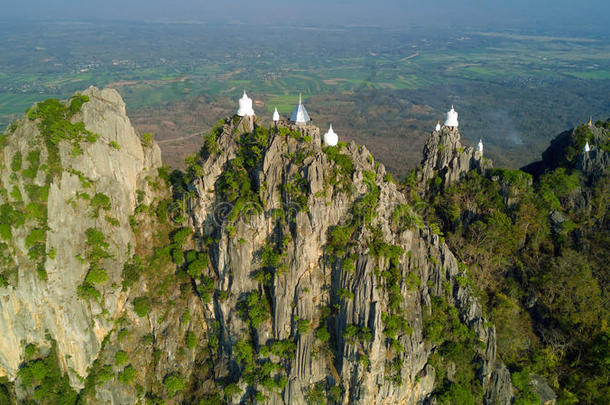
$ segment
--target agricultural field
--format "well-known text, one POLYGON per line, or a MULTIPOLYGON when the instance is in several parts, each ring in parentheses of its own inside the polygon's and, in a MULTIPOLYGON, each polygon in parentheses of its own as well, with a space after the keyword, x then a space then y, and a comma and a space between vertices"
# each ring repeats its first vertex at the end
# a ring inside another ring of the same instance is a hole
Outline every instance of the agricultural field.
POLYGON ((116 88, 124 98, 137 129, 154 132, 162 147, 165 160, 179 168, 184 157, 196 151, 202 140, 197 134, 207 131, 218 118, 231 113, 244 88, 255 99, 255 109, 263 118, 276 108, 288 117, 301 92, 315 123, 324 129, 331 121, 341 136, 366 144, 397 176, 417 165, 425 136, 451 105, 455 104, 466 141, 475 144, 481 137, 491 158, 504 166, 517 167, 537 158, 550 139, 563 130, 592 118, 605 120, 610 114, 610 41, 605 38, 507 32, 428 32, 424 29, 389 30, 371 27, 345 28, 177 24, 113 23, 0 23, 0 125, 5 127, 36 101, 52 97, 64 98, 91 85, 116 88))

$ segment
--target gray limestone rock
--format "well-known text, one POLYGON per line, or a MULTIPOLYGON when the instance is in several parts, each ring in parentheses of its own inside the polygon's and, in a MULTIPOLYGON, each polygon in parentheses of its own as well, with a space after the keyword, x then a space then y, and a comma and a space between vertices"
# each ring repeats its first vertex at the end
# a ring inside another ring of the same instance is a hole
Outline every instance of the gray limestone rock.
MULTIPOLYGON (((454 288, 449 301, 458 308, 462 321, 476 330, 486 349, 479 353, 485 365, 482 380, 489 394, 509 396, 505 391, 510 389, 510 378, 493 370, 501 365, 495 358, 495 329, 485 325, 480 306, 467 288, 460 287, 455 279, 458 274, 457 260, 445 244, 427 229, 412 229, 396 232, 389 226, 394 209, 407 201, 393 183, 384 181, 384 165, 376 165, 367 150, 352 143, 340 150, 355 164, 349 193, 340 190, 335 165, 322 150, 317 127, 293 127, 312 140, 306 141, 271 133, 261 166, 254 176, 260 185, 262 211, 247 211, 232 224, 218 221, 229 217, 217 215, 219 210, 234 208, 218 200, 211 188, 236 150, 240 129, 227 124, 218 139, 225 152, 208 158, 203 164, 205 177, 194 181, 197 196, 191 206, 190 217, 198 235, 219 235, 219 242, 212 247, 213 266, 219 277, 219 288, 229 290, 229 299, 216 303, 216 318, 223 327, 223 358, 232 360, 235 343, 249 335, 248 325, 241 320, 236 311, 244 297, 260 288, 252 276, 260 267, 260 253, 266 242, 288 237, 283 259, 288 269, 274 278, 267 291, 271 296, 270 318, 256 329, 257 345, 288 339, 296 341, 296 352, 287 369, 289 383, 280 396, 272 396, 269 402, 280 404, 305 404, 305 395, 316 383, 341 382, 344 392, 342 403, 369 404, 420 403, 429 398, 434 386, 434 370, 427 362, 431 347, 424 341, 422 319, 430 294, 441 295, 446 282, 454 288), (384 334, 383 314, 388 311, 388 295, 375 271, 384 261, 373 256, 369 249, 372 227, 380 229, 383 242, 399 246, 411 255, 401 257, 399 266, 403 275, 413 272, 421 279, 420 287, 413 290, 402 284, 401 289, 412 334, 397 337, 405 350, 397 359, 401 365, 400 386, 390 381, 387 360, 389 344, 384 334), (353 204, 369 191, 364 179, 367 171, 373 174, 379 187, 379 196, 372 224, 359 223, 350 243, 354 266, 353 272, 343 269, 340 262, 329 260, 327 249, 329 230, 345 223, 353 204), (314 336, 313 330, 303 333, 296 330, 295 319, 306 320, 315 328, 324 324, 321 319, 324 306, 338 308, 329 325, 336 358, 329 357, 322 344, 314 336), (301 173, 306 180, 307 210, 303 211, 281 192, 295 173, 301 173), (345 330, 354 325, 370 330, 371 341, 357 343, 344 337, 345 330), (279 208, 289 221, 282 228, 272 213, 279 208), (306 157, 299 166, 289 156, 306 152, 306 157), (340 297, 338 291, 349 291, 354 298, 340 297), (360 359, 365 352, 367 360, 364 367, 360 359), (434 263, 428 260, 431 255, 439 260, 434 263)), ((438 162, 425 165, 432 170, 453 167, 446 175, 447 181, 455 181, 463 171, 475 167, 486 167, 480 155, 469 149, 458 154, 459 133, 446 130, 443 134, 452 138, 454 151, 447 155, 436 147, 438 162)))
POLYGON ((443 187, 457 181, 466 173, 471 170, 477 170, 480 172, 484 172, 492 167, 492 162, 483 156, 483 153, 470 147, 463 147, 460 141, 461 137, 458 127, 449 127, 443 126, 440 131, 433 131, 428 138, 424 147, 420 176, 419 180, 423 190, 427 190, 431 180, 438 176, 442 183, 435 186, 439 187, 443 187))
MULTIPOLYGON (((129 224, 129 218, 136 205, 136 191, 149 188, 143 179, 161 165, 160 151, 156 143, 144 149, 126 114, 125 105, 116 90, 101 90, 91 87, 84 92, 90 99, 72 121, 83 121, 86 128, 100 136, 95 143, 82 142, 82 154, 76 156, 66 142, 58 143, 63 173, 50 183, 48 201, 48 230, 46 240, 46 251, 55 250, 55 256, 46 261, 45 268, 48 280, 40 280, 22 243, 26 233, 16 232, 17 251, 15 255, 16 264, 19 268, 17 283, 0 289, 0 376, 4 375, 13 380, 21 362, 25 345, 31 343, 43 346, 48 344, 47 334, 57 342, 58 355, 63 369, 70 372, 70 381, 76 387, 83 387, 79 377, 86 377, 88 369, 97 356, 102 341, 123 309, 126 297, 122 291, 110 287, 111 282, 119 282, 123 264, 129 254, 127 247, 135 242, 135 236, 129 224), (79 298, 76 291, 87 273, 87 265, 76 258, 84 251, 85 230, 92 227, 101 230, 106 237, 112 257, 103 262, 110 281, 101 288, 102 297, 101 304, 79 298), (111 208, 95 218, 88 201, 78 198, 78 193, 84 192, 92 196, 97 193, 104 193, 111 200, 111 208), (116 227, 103 218, 107 215, 119 221, 116 227), (83 186, 83 178, 92 184, 87 190, 83 186), (116 142, 120 149, 109 146, 111 142, 116 142)), ((10 137, 2 153, 6 163, 17 149, 25 156, 29 150, 40 147, 39 132, 35 122, 26 119, 21 127, 10 137)), ((1 170, 0 183, 6 187, 10 185, 10 170, 1 170)), ((41 170, 34 182, 42 186, 44 182, 41 170)), ((25 181, 20 176, 18 186, 25 190, 25 181)), ((46 150, 42 148, 41 156, 46 160, 46 150)))
MULTIPOLYGON (((481 307, 468 287, 458 284, 459 263, 442 238, 424 226, 396 224, 392 217, 397 207, 408 207, 407 200, 394 183, 387 180, 384 166, 375 162, 368 150, 353 143, 332 149, 323 148, 318 127, 277 124, 282 130, 272 128, 258 164, 247 173, 256 199, 227 203, 219 191, 223 174, 240 149, 239 136, 258 127, 254 117, 226 119, 213 151, 199 162, 202 175, 191 180, 183 196, 188 225, 195 231, 188 249, 206 249, 210 259, 204 274, 214 281, 213 294, 206 300, 189 289, 198 281, 182 283, 178 274, 166 293, 166 306, 141 317, 133 313, 133 298, 145 295, 151 287, 144 281, 122 290, 122 269, 138 242, 150 239, 157 230, 145 219, 136 236, 129 222, 138 203, 151 204, 166 196, 157 194, 151 181, 161 163, 158 145, 142 146, 125 113, 125 105, 116 91, 90 88, 84 92, 90 99, 72 120, 84 122, 87 129, 101 136, 95 143, 83 143, 81 155, 75 155, 67 143, 59 143, 63 174, 51 182, 49 190, 47 248, 57 250, 54 258, 46 261, 47 281, 39 279, 23 245, 27 229, 15 231, 15 265, 19 267, 17 282, 0 289, 0 375, 14 380, 27 343, 45 344, 47 331, 56 342, 62 369, 70 373, 70 384, 80 389, 93 363, 112 365, 115 352, 127 349, 140 386, 163 394, 163 380, 173 370, 192 378, 192 395, 226 378, 243 390, 229 402, 249 401, 257 389, 265 392, 270 404, 305 404, 308 393, 318 387, 344 404, 401 404, 430 403, 437 373, 428 360, 435 347, 424 338, 423 318, 430 310, 431 296, 442 296, 457 308, 460 321, 474 330, 482 345, 476 352, 483 365, 480 377, 487 403, 508 404, 513 397, 509 371, 496 357, 495 328, 484 320, 481 307), (87 272, 87 265, 76 257, 84 249, 84 232, 93 226, 106 236, 112 256, 103 262, 110 280, 100 286, 101 302, 79 299, 77 291, 87 272), (282 365, 278 375, 286 376, 286 387, 266 391, 258 381, 249 386, 241 376, 244 370, 237 357, 237 343, 249 342, 263 361, 268 359, 282 365), (399 306, 409 327, 396 335, 397 351, 386 334, 386 317, 390 312, 390 291, 381 273, 392 265, 398 270, 399 306), (105 193, 111 201, 110 209, 96 218, 87 202, 77 198, 83 190, 83 178, 93 183, 88 193, 105 193), (245 314, 253 293, 261 297, 261 321, 254 327, 245 314), (184 338, 190 331, 202 345, 217 337, 218 347, 184 351, 184 338), (275 353, 262 354, 262 347, 272 343, 294 345, 294 353, 282 359, 275 353), (259 279, 270 246, 278 256, 269 278, 259 279), (347 228, 351 234, 340 246, 332 246, 332 232, 347 228), (391 261, 378 251, 389 248, 400 252, 391 261), (323 327, 331 335, 327 343, 318 338, 317 331, 323 327), (122 341, 117 335, 127 323, 131 334, 122 341), (106 214, 118 220, 118 226, 104 219, 106 214)), ((426 183, 438 173, 445 185, 458 180, 468 169, 486 170, 490 164, 477 152, 460 146, 458 129, 445 128, 432 134, 426 146, 421 179, 426 183)), ((128 404, 143 400, 143 388, 122 384, 115 378, 94 387, 95 403, 128 404)), ((10 162, 17 150, 25 155, 39 134, 34 122, 25 120, 2 151, 2 162, 10 162)), ((10 184, 10 172, 3 169, 0 179, 5 188, 10 184)), ((44 184, 43 175, 32 180, 44 184)))
POLYGON ((510 373, 506 366, 498 362, 498 363, 491 374, 491 378, 488 389, 486 391, 484 400, 485 404, 494 405, 507 405, 511 404, 514 397, 510 373))
POLYGON ((544 405, 554 405, 556 402, 557 396, 553 390, 542 376, 536 375, 531 376, 530 384, 534 393, 537 395, 540 400, 540 403, 544 405))
POLYGON ((583 152, 579 155, 576 163, 576 167, 588 176, 597 177, 601 176, 606 168, 610 166, 610 153, 598 147, 594 146, 589 152, 583 152))

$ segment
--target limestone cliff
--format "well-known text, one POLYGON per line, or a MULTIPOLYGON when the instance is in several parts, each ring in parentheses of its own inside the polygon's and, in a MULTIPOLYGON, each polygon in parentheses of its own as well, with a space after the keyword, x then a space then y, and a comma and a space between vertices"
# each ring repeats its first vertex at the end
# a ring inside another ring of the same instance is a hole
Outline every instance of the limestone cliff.
MULTIPOLYGON (((40 397, 46 382, 35 373, 35 366, 56 352, 58 364, 82 402, 124 404, 147 400, 153 403, 269 403, 276 404, 339 403, 433 403, 442 334, 450 334, 473 355, 468 366, 476 372, 477 397, 488 403, 511 403, 512 392, 509 372, 496 358, 495 327, 484 320, 480 306, 472 294, 466 270, 456 259, 437 230, 428 228, 384 169, 365 148, 352 143, 323 148, 318 127, 282 125, 266 128, 251 118, 227 117, 206 137, 204 150, 191 159, 187 173, 167 175, 160 167, 159 147, 135 133, 125 114, 125 106, 116 91, 89 89, 66 104, 39 104, 0 141, 2 169, 0 173, 4 258, 0 266, 0 372, 12 388, 6 398, 15 400, 40 397), (164 184, 172 180, 172 197, 164 184)), ((482 157, 468 147, 462 152, 457 131, 445 130, 427 143, 424 177, 439 173, 448 182, 455 180, 458 171, 485 166, 482 157)))
POLYGON ((14 222, 6 251, 12 259, 4 264, 4 273, 8 275, 8 285, 1 288, 0 325, 0 374, 14 378, 23 357, 24 346, 29 343, 47 345, 48 335, 57 342, 57 350, 64 370, 72 370, 71 381, 77 387, 81 385, 77 376, 85 376, 115 318, 123 311, 126 296, 110 285, 120 281, 122 265, 129 253, 128 246, 135 243, 135 237, 129 225, 129 218, 136 205, 136 190, 147 188, 144 178, 160 165, 160 150, 155 144, 143 149, 126 115, 124 103, 116 91, 90 88, 83 93, 89 100, 71 117, 71 122, 84 122, 86 130, 100 136, 93 142, 81 142, 76 150, 67 140, 56 144, 57 162, 50 162, 49 152, 35 120, 24 119, 7 139, 0 158, 4 163, 0 176, 0 188, 9 191, 2 196, 0 203, 19 209, 25 207, 25 221, 21 226, 14 222), (109 281, 101 287, 102 301, 84 301, 77 296, 77 287, 83 282, 89 265, 78 259, 85 247, 86 230, 90 228, 98 229, 105 235, 111 257, 104 262, 109 281), (34 260, 27 238, 36 229, 46 229, 46 238, 41 239, 44 260, 34 260), (97 212, 84 195, 91 197, 105 195, 110 203, 97 212), (46 211, 39 222, 29 210, 38 204, 46 211), (16 156, 28 157, 30 164, 19 167, 16 156), (62 165, 59 175, 51 176, 53 164, 62 165))
POLYGON ((488 159, 484 157, 481 151, 475 150, 471 147, 464 147, 461 143, 461 136, 458 128, 444 126, 438 131, 433 131, 430 135, 425 143, 421 165, 419 180, 425 190, 430 184, 440 190, 445 186, 458 181, 466 173, 471 170, 476 170, 483 172, 492 166, 492 162, 488 159), (436 184, 431 184, 436 179, 436 184))
MULTIPOLYGON (((440 236, 430 231, 410 208, 404 196, 366 149, 353 144, 322 148, 319 129, 312 127, 285 126, 261 132, 256 141, 242 132, 243 122, 227 121, 215 140, 217 153, 210 154, 197 170, 204 174, 190 183, 194 195, 189 211, 197 236, 203 240, 210 240, 211 273, 226 298, 208 304, 209 315, 219 322, 220 349, 215 364, 215 374, 237 384, 239 394, 231 397, 233 403, 264 396, 271 403, 302 404, 321 393, 340 403, 424 403, 434 388, 434 369, 427 363, 436 346, 426 340, 424 322, 431 309, 431 296, 442 297, 459 309, 460 320, 469 327, 484 344, 478 352, 481 368, 480 377, 488 403, 510 403, 510 374, 495 358, 495 330, 482 319, 481 309, 469 291, 468 285, 457 281, 465 275, 440 236), (251 378, 250 371, 278 361, 282 368, 274 378, 280 382, 284 376, 286 385, 268 389, 264 378, 251 378), (227 177, 235 178, 236 159, 252 194, 249 198, 234 197, 231 188, 243 189, 243 185, 228 185, 227 177), (265 349, 287 341, 294 345, 294 354, 282 361, 265 349), (244 167, 243 160, 248 158, 244 145, 261 149, 255 159, 244 167), (243 359, 243 344, 248 346, 254 358, 247 361, 243 359), (275 260, 268 260, 271 251, 275 260)), ((254 127, 249 118, 245 118, 249 128, 254 127)), ((482 157, 478 155, 472 161, 480 162, 482 157)))
POLYGON ((537 176, 561 167, 568 168, 575 168, 581 171, 589 177, 597 178, 601 176, 610 161, 610 144, 607 133, 609 125, 600 121, 594 125, 582 125, 576 128, 563 132, 551 141, 550 145, 542 154, 542 160, 525 166, 522 170, 537 176), (583 150, 587 143, 591 150, 587 152, 583 150))

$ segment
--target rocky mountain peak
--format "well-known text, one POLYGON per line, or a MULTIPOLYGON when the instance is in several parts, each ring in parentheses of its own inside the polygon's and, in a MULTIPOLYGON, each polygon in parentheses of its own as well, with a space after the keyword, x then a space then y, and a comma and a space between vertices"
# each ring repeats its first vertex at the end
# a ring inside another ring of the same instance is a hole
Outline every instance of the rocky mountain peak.
POLYGON ((135 235, 130 226, 130 217, 141 200, 151 198, 150 187, 145 180, 147 176, 154 176, 161 163, 160 150, 154 141, 143 145, 126 115, 124 102, 115 90, 90 88, 65 103, 54 99, 39 103, 30 109, 27 117, 17 122, 4 137, 0 151, 0 194, 3 259, 0 268, 2 309, 0 319, 0 374, 14 379, 24 359, 24 350, 27 344, 46 347, 54 340, 61 367, 68 372, 74 387, 82 387, 82 382, 115 318, 120 316, 127 296, 111 284, 120 284, 123 264, 130 255, 129 246, 135 246, 135 235), (87 258, 89 249, 103 249, 103 258, 87 258))
POLYGON ((429 136, 425 144, 421 164, 420 183, 425 190, 435 178, 437 178, 435 186, 437 189, 441 189, 445 186, 457 182, 470 170, 477 170, 480 172, 484 172, 492 167, 492 161, 483 156, 482 152, 469 146, 463 146, 461 143, 461 136, 458 127, 450 127, 444 126, 438 131, 433 131, 429 136))
POLYGON ((525 166, 522 170, 537 176, 560 167, 575 168, 582 171, 588 176, 599 177, 604 171, 610 162, 610 125, 606 122, 599 121, 594 125, 581 125, 568 131, 564 131, 552 140, 549 147, 542 154, 542 160, 525 166), (589 145, 589 150, 585 152, 585 145, 589 145))
MULTIPOLYGON (((326 400, 336 403, 422 403, 429 400, 437 382, 441 347, 447 335, 480 371, 473 381, 481 402, 509 404, 513 395, 509 371, 496 356, 495 328, 485 320, 465 268, 449 249, 438 229, 426 225, 379 162, 365 148, 354 143, 323 147, 318 127, 280 124, 267 127, 252 117, 227 117, 205 137, 202 151, 188 159, 188 170, 167 175, 160 166, 159 149, 151 140, 137 135, 126 117, 124 104, 116 91, 91 88, 67 102, 49 101, 36 105, 15 129, 2 139, 1 205, 5 258, 0 267, 3 276, 0 348, 0 370, 14 385, 14 398, 27 399, 44 390, 76 396, 75 388, 84 402, 126 404, 165 399, 172 403, 187 402, 302 404, 326 400), (70 384, 37 378, 36 365, 43 361, 58 368, 54 378, 65 375, 70 384), (17 225, 4 221, 26 212, 42 213, 17 225), (32 192, 33 186, 48 187, 48 198, 32 192), (16 156, 18 150, 30 164, 25 168, 16 156), (40 161, 29 155, 33 148, 39 148, 40 161), (163 180, 170 182, 172 198, 163 180)), ((486 163, 472 148, 461 149, 458 130, 445 129, 432 135, 426 147, 424 178, 429 180, 437 174, 448 182, 455 181, 466 168, 486 163)), ((451 361, 449 379, 456 379, 465 365, 451 361)))
POLYGON ((456 259, 439 236, 430 231, 410 208, 403 194, 365 148, 352 143, 322 148, 319 128, 281 125, 268 129, 254 124, 251 134, 243 131, 240 118, 226 118, 206 140, 204 156, 191 170, 200 174, 191 181, 190 220, 199 238, 215 241, 208 246, 211 266, 209 277, 218 278, 218 289, 226 292, 224 301, 215 301, 206 309, 219 323, 221 345, 213 373, 237 384, 240 394, 232 397, 233 404, 263 395, 269 403, 305 403, 312 393, 337 396, 336 402, 355 403, 420 402, 426 399, 434 387, 434 372, 427 359, 436 348, 425 339, 425 320, 434 296, 459 308, 459 317, 486 345, 479 353, 483 366, 482 382, 492 403, 508 403, 511 397, 509 371, 495 359, 494 328, 485 326, 480 307, 465 287, 458 284, 455 278, 461 273, 456 259), (249 369, 257 370, 269 361, 283 365, 274 378, 287 384, 276 391, 264 388, 265 382, 249 377, 249 369), (268 349, 280 344, 290 345, 294 354, 284 360, 268 353, 268 349), (255 357, 246 363, 239 359, 245 346, 255 357))

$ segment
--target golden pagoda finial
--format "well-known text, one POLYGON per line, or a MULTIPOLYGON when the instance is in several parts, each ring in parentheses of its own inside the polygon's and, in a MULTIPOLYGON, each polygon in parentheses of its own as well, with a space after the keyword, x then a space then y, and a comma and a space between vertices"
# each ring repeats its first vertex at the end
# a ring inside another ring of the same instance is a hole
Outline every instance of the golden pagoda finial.
POLYGON ((593 125, 592 121, 592 117, 591 115, 588 123, 588 127, 591 128, 593 125))

